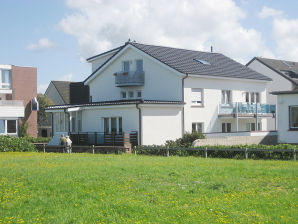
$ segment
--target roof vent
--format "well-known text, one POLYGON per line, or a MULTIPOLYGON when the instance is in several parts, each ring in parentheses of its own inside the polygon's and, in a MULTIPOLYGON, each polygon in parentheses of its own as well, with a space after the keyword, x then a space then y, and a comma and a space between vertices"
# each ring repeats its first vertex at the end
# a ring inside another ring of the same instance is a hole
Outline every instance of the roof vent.
POLYGON ((211 65, 209 62, 201 59, 195 58, 194 60, 202 64, 207 65, 211 65))

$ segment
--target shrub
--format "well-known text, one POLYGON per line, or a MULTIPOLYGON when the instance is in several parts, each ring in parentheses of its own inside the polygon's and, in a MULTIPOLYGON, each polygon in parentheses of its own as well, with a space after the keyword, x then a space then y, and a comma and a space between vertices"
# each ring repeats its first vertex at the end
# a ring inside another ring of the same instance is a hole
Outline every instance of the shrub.
POLYGON ((24 137, 23 139, 31 143, 48 143, 50 141, 51 137, 36 137, 38 138, 30 137, 24 137))
POLYGON ((198 139, 204 139, 205 137, 202 133, 198 132, 194 132, 190 133, 185 133, 183 137, 181 138, 176 139, 175 141, 171 140, 167 140, 166 142, 166 146, 173 147, 191 147, 193 142, 198 139))
POLYGON ((23 138, 14 137, 10 136, 0 136, 0 152, 19 152, 32 151, 36 151, 36 150, 33 144, 32 144, 23 138))
POLYGON ((20 123, 19 121, 18 134, 20 137, 24 137, 28 136, 27 132, 28 126, 27 121, 26 123, 25 119, 22 119, 20 123))

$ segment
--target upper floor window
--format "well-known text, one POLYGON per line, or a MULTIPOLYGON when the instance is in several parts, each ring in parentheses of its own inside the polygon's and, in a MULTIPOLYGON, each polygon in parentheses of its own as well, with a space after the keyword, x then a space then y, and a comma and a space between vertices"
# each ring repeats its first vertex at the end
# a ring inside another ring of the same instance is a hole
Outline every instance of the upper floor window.
POLYGON ((289 109, 290 115, 289 120, 290 118, 290 129, 294 129, 298 130, 298 106, 290 106, 289 109))
POLYGON ((136 70, 139 71, 143 71, 143 60, 139 59, 141 60, 136 60, 136 70))
POLYGON ((10 88, 11 86, 11 71, 9 70, 1 70, 1 80, 2 86, 1 84, 0 88, 10 88))
POLYGON ((192 89, 191 101, 192 105, 196 105, 201 106, 203 105, 203 89, 192 89))
POLYGON ((130 70, 130 62, 128 61, 124 61, 123 64, 123 71, 125 72, 129 72, 130 70))
POLYGON ((229 90, 222 90, 222 94, 221 103, 224 104, 231 104, 231 91, 229 90))
POLYGON ((260 103, 260 93, 256 92, 246 92, 245 95, 245 102, 250 103, 260 103))

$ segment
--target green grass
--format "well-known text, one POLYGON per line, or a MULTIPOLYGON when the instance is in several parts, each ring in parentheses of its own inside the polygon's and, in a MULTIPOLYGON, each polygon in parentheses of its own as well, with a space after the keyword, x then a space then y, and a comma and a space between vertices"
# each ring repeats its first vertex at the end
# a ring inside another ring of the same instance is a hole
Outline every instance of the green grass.
POLYGON ((279 161, 212 159, 207 159, 195 157, 159 157, 123 155, 64 154, 22 153, 0 153, 0 223, 146 223, 298 223, 297 170, 297 163, 292 161, 279 161))

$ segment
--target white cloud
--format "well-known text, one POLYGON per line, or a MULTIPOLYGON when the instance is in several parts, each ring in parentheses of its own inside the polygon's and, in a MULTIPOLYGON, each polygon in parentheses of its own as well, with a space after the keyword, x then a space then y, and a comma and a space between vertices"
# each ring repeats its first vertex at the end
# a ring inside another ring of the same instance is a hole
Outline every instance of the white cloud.
POLYGON ((70 74, 65 75, 59 78, 61 79, 58 80, 63 81, 72 81, 73 74, 70 73, 70 74))
POLYGON ((49 49, 53 47, 54 47, 54 45, 52 41, 51 41, 47 38, 42 38, 36 43, 32 43, 28 45, 27 45, 26 49, 29 50, 44 50, 49 49))
POLYGON ((49 84, 41 84, 37 86, 37 92, 40 93, 44 94, 49 84))
POLYGON ((216 52, 221 52, 242 62, 246 62, 254 56, 258 55, 269 56, 273 56, 272 52, 266 47, 263 39, 261 33, 253 29, 246 29, 239 22, 246 17, 244 13, 232 0, 174 0, 170 1, 166 0, 153 1, 147 0, 132 0, 128 1, 118 0, 111 1, 91 0, 66 0, 66 4, 72 11, 72 13, 64 17, 59 24, 65 32, 76 37, 78 42, 80 56, 86 58, 117 46, 121 45, 130 38, 141 43, 145 43, 209 51, 212 44, 216 52))
POLYGON ((283 15, 283 11, 278 10, 264 6, 262 9, 262 11, 257 15, 261 18, 274 17, 278 17, 283 15))

